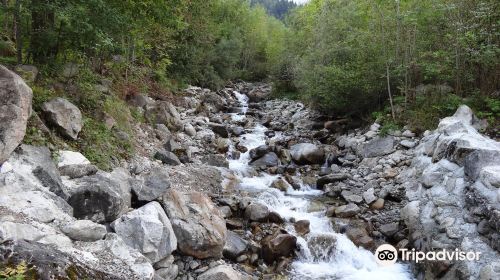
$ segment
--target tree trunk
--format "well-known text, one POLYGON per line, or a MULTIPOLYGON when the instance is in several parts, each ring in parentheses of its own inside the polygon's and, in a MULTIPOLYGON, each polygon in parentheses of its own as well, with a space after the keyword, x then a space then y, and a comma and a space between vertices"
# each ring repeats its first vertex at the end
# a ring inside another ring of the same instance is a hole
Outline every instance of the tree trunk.
POLYGON ((20 0, 16 0, 15 4, 14 15, 14 22, 15 22, 14 26, 15 32, 16 48, 16 52, 17 64, 22 64, 22 55, 23 47, 22 36, 21 32, 22 32, 20 16, 20 0))

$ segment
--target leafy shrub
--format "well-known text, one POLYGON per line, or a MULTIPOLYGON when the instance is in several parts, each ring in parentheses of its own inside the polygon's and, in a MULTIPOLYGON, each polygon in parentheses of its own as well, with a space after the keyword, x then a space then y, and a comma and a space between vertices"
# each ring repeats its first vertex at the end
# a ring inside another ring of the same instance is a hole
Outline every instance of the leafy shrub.
POLYGON ((0 268, 0 279, 9 280, 22 280, 26 279, 26 276, 29 270, 28 267, 24 261, 23 261, 14 267, 9 267, 9 266, 2 268, 0 268))

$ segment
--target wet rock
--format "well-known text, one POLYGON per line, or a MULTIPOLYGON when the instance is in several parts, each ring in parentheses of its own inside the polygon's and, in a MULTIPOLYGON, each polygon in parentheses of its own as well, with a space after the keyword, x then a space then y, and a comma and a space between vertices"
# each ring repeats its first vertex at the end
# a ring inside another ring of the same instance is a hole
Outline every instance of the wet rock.
POLYGON ((224 257, 229 259, 234 260, 246 252, 248 247, 248 242, 232 231, 228 231, 227 233, 226 242, 224 247, 223 252, 224 257))
POLYGON ((347 237, 357 246, 360 246, 368 250, 369 250, 373 249, 375 244, 373 239, 368 235, 368 233, 365 228, 359 227, 355 227, 349 226, 346 232, 347 237))
POLYGON ((218 124, 214 123, 210 123, 208 124, 212 131, 221 137, 226 138, 230 137, 229 136, 229 133, 225 125, 218 124))
POLYGON ((229 151, 230 143, 229 139, 225 138, 218 138, 216 144, 218 153, 226 153, 229 151))
POLYGON ((313 144, 309 143, 300 143, 290 147, 290 153, 292 158, 296 163, 303 164, 320 164, 324 163, 325 159, 325 154, 323 149, 313 144))
POLYGON ((270 150, 269 146, 265 145, 262 145, 254 149, 250 150, 249 155, 252 160, 254 160, 262 157, 269 152, 270 152, 270 150))
POLYGON ((155 153, 154 158, 159 160, 163 163, 167 165, 180 165, 181 163, 179 159, 174 153, 164 150, 160 150, 155 153))
POLYGON ((181 253, 201 259, 210 258, 221 258, 227 234, 226 225, 221 213, 207 196, 198 192, 191 192, 185 193, 170 189, 166 194, 162 196, 161 202, 170 219, 174 231, 178 241, 178 248, 181 253))
POLYGON ((232 266, 226 265, 220 265, 210 269, 198 276, 197 280, 240 280, 242 279, 242 275, 231 267, 232 266))
POLYGON ((299 235, 303 236, 309 233, 310 231, 310 224, 309 220, 300 220, 296 222, 295 221, 294 226, 295 230, 299 235))
POLYGON ((127 245, 138 250, 148 258, 153 263, 158 262, 172 253, 177 247, 177 239, 172 228, 170 221, 162 208, 158 202, 150 202, 142 207, 128 213, 113 222, 111 225, 115 231, 124 241, 127 245))
POLYGON ((316 184, 318 188, 323 189, 326 184, 337 182, 345 180, 349 177, 345 174, 339 173, 341 174, 331 174, 324 176, 320 177, 317 181, 316 184))
POLYGON ((234 126, 231 130, 232 135, 236 136, 240 136, 245 133, 245 132, 244 128, 237 126, 235 128, 234 126))
POLYGON ((89 242, 103 239, 107 232, 106 227, 102 225, 95 223, 89 220, 78 220, 64 226, 61 230, 64 233, 73 240, 89 242))
POLYGON ((73 104, 67 100, 62 98, 56 98, 44 103, 41 108, 43 117, 47 122, 47 123, 56 128, 61 135, 70 139, 75 140, 78 138, 78 135, 81 130, 83 125, 83 121, 81 111, 73 104))
POLYGON ((250 165, 258 167, 264 167, 262 166, 269 167, 278 166, 279 164, 279 159, 277 155, 273 152, 268 152, 270 153, 267 153, 263 156, 251 162, 250 165))
POLYGON ((282 224, 284 223, 284 220, 277 212, 271 211, 268 216, 267 219, 267 221, 271 223, 282 224))
POLYGON ((31 113, 32 95, 32 91, 19 76, 1 65, 0 66, 0 150, 0 164, 7 160, 16 147, 20 144, 25 135, 27 122, 31 113))
POLYGON ((162 195, 166 190, 170 188, 170 182, 167 169, 161 167, 154 168, 147 173, 143 173, 134 180, 132 184, 132 190, 136 196, 139 201, 150 201, 154 200, 162 195))
POLYGON ((375 138, 364 145, 362 151, 362 156, 366 158, 375 157, 386 155, 392 152, 394 148, 394 137, 390 136, 386 136, 388 137, 379 137, 375 138))
POLYGON ((267 206, 260 203, 256 203, 254 202, 247 206, 245 210, 245 218, 251 221, 256 221, 263 222, 267 220, 270 213, 270 212, 267 206))
POLYGON ((334 234, 324 233, 319 234, 315 234, 309 237, 307 241, 307 245, 313 257, 314 261, 329 261, 331 257, 335 254, 337 241, 334 234))
POLYGON ((270 236, 264 239, 262 243, 262 254, 263 258, 266 263, 271 264, 277 260, 281 257, 287 257, 292 256, 296 247, 297 239, 295 236, 288 234, 279 234, 276 236, 270 236))
POLYGON ((62 176, 67 176, 72 179, 79 178, 86 176, 90 176, 95 174, 98 172, 98 168, 94 165, 90 164, 76 164, 72 165, 67 165, 60 168, 59 169, 60 172, 62 176))
POLYGON ((286 192, 288 188, 290 185, 287 181, 282 178, 279 178, 275 180, 271 185, 272 188, 275 188, 281 191, 286 192))
POLYGON ((340 206, 335 209, 335 214, 337 217, 346 218, 354 217, 356 215, 360 212, 360 209, 356 204, 350 203, 349 204, 340 206))

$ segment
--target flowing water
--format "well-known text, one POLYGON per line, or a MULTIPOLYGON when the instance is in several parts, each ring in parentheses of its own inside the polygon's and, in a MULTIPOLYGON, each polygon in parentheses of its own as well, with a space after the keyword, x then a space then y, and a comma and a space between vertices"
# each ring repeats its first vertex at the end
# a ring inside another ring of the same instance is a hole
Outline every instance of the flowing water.
MULTIPOLYGON (((292 223, 286 223, 285 227, 288 232, 297 236, 299 251, 297 258, 292 263, 289 277, 296 280, 319 279, 382 279, 386 280, 413 279, 406 264, 398 264, 383 267, 378 265, 373 254, 365 249, 356 247, 344 234, 336 233, 333 229, 331 222, 324 211, 314 212, 307 211, 313 198, 322 195, 322 191, 314 189, 302 183, 301 190, 295 190, 290 186, 286 192, 269 187, 278 176, 263 172, 256 176, 249 165, 250 159, 248 151, 266 143, 265 127, 258 124, 248 133, 240 136, 240 144, 248 148, 247 152, 241 154, 240 159, 229 160, 229 168, 240 178, 239 188, 256 194, 257 200, 266 205, 279 214, 288 221, 292 218, 296 220, 310 220, 310 233, 303 237, 297 235, 292 223)), ((231 118, 236 122, 244 120, 248 107, 248 97, 235 91, 234 93, 241 105, 242 114, 232 113, 231 118)), ((280 137, 279 133, 274 137, 280 137)))

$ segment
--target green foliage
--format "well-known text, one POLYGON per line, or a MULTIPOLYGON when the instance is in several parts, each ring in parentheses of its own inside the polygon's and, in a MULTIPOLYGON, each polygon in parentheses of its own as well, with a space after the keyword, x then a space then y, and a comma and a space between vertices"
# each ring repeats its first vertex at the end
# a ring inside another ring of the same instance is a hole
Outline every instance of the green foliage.
MULTIPOLYGON (((496 31, 500 22, 499 2, 490 0, 451 0, 443 1, 421 0, 400 1, 336 0, 311 0, 306 5, 296 8, 286 20, 289 29, 285 40, 286 49, 279 60, 280 66, 271 69, 276 90, 284 92, 297 91, 303 100, 332 115, 341 116, 357 115, 362 116, 385 107, 388 103, 389 88, 394 99, 401 99, 398 119, 403 119, 413 113, 417 127, 428 127, 444 114, 456 108, 457 97, 469 97, 480 91, 480 98, 486 102, 486 98, 495 99, 492 95, 500 86, 498 76, 500 56, 500 38, 496 31), (420 84, 440 85, 445 84, 451 85, 455 94, 425 101, 414 93, 420 84), (418 106, 429 106, 422 110, 418 106)), ((482 105, 489 115, 493 106, 482 105)))
POLYGON ((262 5, 266 10, 269 14, 279 19, 283 20, 288 13, 298 5, 293 2, 294 1, 284 0, 252 0, 250 1, 252 5, 262 5))
POLYGON ((24 261, 20 263, 17 266, 13 267, 5 266, 7 267, 0 268, 0 279, 11 280, 22 280, 26 279, 27 274, 29 270, 28 267, 24 261))
POLYGON ((103 123, 94 119, 86 117, 84 120, 84 126, 80 134, 83 141, 80 145, 80 148, 82 152, 90 161, 94 163, 100 168, 104 170, 110 170, 114 163, 121 158, 128 158, 133 152, 133 147, 131 142, 130 135, 128 135, 128 140, 122 137, 118 137, 117 132, 107 129, 103 123))
POLYGON ((385 136, 390 134, 392 132, 400 129, 401 127, 395 122, 389 119, 387 119, 387 120, 383 122, 379 133, 381 136, 385 136))
POLYGON ((34 110, 35 108, 35 111, 40 111, 41 109, 42 104, 58 96, 54 90, 46 87, 38 85, 33 85, 35 86, 32 86, 33 95, 32 104, 34 110))

